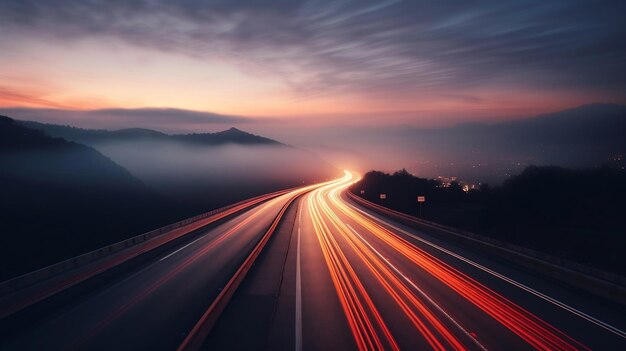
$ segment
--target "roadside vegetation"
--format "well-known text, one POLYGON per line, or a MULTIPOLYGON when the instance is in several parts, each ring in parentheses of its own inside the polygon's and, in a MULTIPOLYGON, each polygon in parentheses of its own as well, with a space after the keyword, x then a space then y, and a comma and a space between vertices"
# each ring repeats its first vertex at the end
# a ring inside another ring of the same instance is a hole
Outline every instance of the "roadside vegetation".
POLYGON ((520 174, 509 179, 499 186, 491 187, 485 183, 480 188, 465 192, 459 184, 454 182, 446 187, 436 180, 416 177, 403 170, 390 174, 374 171, 368 173, 351 189, 355 194, 375 203, 415 216, 419 216, 417 196, 426 196, 426 202, 422 205, 421 215, 425 219, 498 239, 598 268, 626 275, 626 260, 623 250, 626 246, 626 174, 625 170, 606 167, 574 170, 557 167, 544 167, 530 166, 520 174), (380 193, 386 194, 386 199, 380 200, 380 193))

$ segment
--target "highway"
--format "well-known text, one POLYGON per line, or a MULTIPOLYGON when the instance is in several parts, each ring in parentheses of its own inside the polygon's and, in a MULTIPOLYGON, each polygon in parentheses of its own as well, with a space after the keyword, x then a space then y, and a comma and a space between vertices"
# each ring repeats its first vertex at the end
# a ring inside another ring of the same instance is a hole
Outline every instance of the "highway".
POLYGON ((339 180, 296 190, 263 203, 184 241, 92 292, 82 295, 31 323, 14 335, 4 336, 0 348, 8 350, 176 350, 250 253, 284 206, 294 198, 270 240, 222 313, 201 348, 207 350, 538 350, 626 350, 626 320, 623 308, 573 290, 472 251, 441 240, 378 215, 355 203, 345 195, 345 190, 357 179, 349 172, 339 180))
POLYGON ((175 350, 200 317, 251 251, 287 201, 308 188, 301 188, 263 203, 213 228, 201 229, 202 233, 164 252, 161 256, 144 263, 85 296, 78 296, 69 303, 45 315, 29 322, 26 327, 15 335, 2 335, 0 347, 4 350, 175 350))
MULTIPOLYGON (((319 188, 302 197, 292 215, 297 216, 291 227, 281 231, 275 239, 289 242, 284 266, 263 267, 263 260, 257 269, 260 273, 251 272, 241 294, 235 296, 205 345, 204 350, 245 350, 261 344, 263 349, 328 350, 428 350, 626 350, 626 321, 623 310, 518 269, 440 240, 382 217, 353 203, 343 192, 356 180, 349 174, 342 181, 319 188), (262 294, 275 296, 272 318, 256 314, 252 308, 241 309, 262 294), (269 293, 258 287, 268 278, 268 269, 282 275, 279 287, 269 293), (235 337, 247 332, 251 341, 235 337), (250 325, 265 332, 254 335, 250 325)), ((278 255, 281 251, 269 245, 267 255, 278 255)))

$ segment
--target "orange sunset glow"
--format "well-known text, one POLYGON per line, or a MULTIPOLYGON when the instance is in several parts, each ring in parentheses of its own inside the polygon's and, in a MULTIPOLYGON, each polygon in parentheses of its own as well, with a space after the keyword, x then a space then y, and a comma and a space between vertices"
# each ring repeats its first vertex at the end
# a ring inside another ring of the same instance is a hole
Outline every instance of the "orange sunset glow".
POLYGON ((238 351, 433 350, 476 351, 499 350, 531 351, 626 350, 626 118, 626 1, 534 0, 468 1, 438 0, 0 0, 0 350, 238 351))
MULTIPOLYGON (((492 57, 494 66, 483 66, 470 53, 462 65, 455 65, 455 56, 441 61, 430 57, 437 55, 426 46, 412 58, 407 57, 413 51, 399 46, 406 38, 389 36, 388 42, 378 48, 368 43, 368 35, 352 43, 341 42, 342 27, 327 27, 317 35, 329 41, 309 47, 297 42, 275 43, 270 34, 259 33, 260 41, 249 47, 242 41, 212 32, 215 28, 171 15, 168 19, 174 26, 169 33, 164 26, 152 34, 145 28, 126 23, 139 37, 130 36, 114 30, 83 34, 51 19, 35 19, 36 25, 51 29, 42 36, 12 20, 5 21, 0 43, 3 53, 0 59, 0 107, 45 108, 79 110, 114 108, 172 108, 246 117, 258 119, 279 118, 287 122, 309 119, 312 124, 357 123, 375 124, 382 120, 386 123, 438 126, 471 121, 498 121, 525 117, 595 102, 626 102, 625 90, 594 83, 593 87, 567 83, 557 71, 546 74, 542 68, 497 61, 497 56, 492 57), (195 30, 217 39, 204 41, 193 36, 195 30), (383 57, 382 47, 390 47, 390 55, 383 57), (509 70, 500 72, 498 64, 509 70), (281 49, 285 56, 276 56, 281 49), (66 39, 64 31, 71 33, 66 39)), ((150 20, 152 13, 127 13, 138 20, 150 20)), ((374 22, 370 28, 372 37, 388 33, 378 31, 374 22)), ((373 12, 397 11, 393 6, 382 6, 373 12)), ((356 17, 348 20, 359 24, 360 18, 356 17)))

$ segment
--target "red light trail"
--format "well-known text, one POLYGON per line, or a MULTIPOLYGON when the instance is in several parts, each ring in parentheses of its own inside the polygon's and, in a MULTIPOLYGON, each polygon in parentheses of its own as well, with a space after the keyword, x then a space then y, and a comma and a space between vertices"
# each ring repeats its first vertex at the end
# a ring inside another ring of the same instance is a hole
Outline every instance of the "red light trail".
POLYGON ((308 198, 311 220, 330 275, 356 344, 360 350, 381 349, 400 349, 393 331, 374 302, 372 289, 368 290, 365 280, 374 281, 405 316, 430 348, 440 350, 486 349, 477 339, 440 306, 390 262, 342 218, 355 222, 365 233, 430 275, 511 331, 529 345, 538 350, 579 350, 588 348, 527 310, 396 234, 351 208, 338 195, 354 181, 348 173, 342 182, 327 185, 314 191, 308 198), (359 270, 355 267, 366 267, 359 270))

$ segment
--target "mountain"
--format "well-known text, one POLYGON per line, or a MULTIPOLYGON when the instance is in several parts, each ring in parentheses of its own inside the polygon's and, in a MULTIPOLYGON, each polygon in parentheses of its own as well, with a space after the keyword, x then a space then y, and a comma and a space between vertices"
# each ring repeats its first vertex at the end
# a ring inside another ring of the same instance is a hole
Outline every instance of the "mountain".
POLYGON ((46 135, 41 131, 28 128, 7 117, 0 116, 0 232, 0 281, 127 238, 174 221, 181 215, 170 201, 146 186, 120 166, 90 147, 46 135))
POLYGON ((19 181, 28 180, 42 182, 49 184, 81 184, 96 185, 100 187, 114 187, 125 191, 143 187, 142 183, 136 179, 126 170, 90 147, 58 138, 50 137, 41 131, 27 128, 7 117, 0 115, 0 158, 3 166, 0 176, 4 181, 9 179, 19 181))
POLYGON ((200 212, 275 190, 331 179, 342 173, 313 153, 234 128, 215 133, 202 133, 170 135, 147 129, 93 130, 34 122, 19 122, 24 125, 44 131, 48 135, 60 137, 89 145, 122 166, 147 185, 186 206, 200 212))
POLYGON ((198 133, 177 135, 173 135, 172 138, 181 141, 206 145, 238 144, 243 145, 268 145, 279 146, 284 144, 268 138, 248 133, 233 127, 227 130, 215 133, 198 133))
POLYGON ((565 147, 570 146, 580 146, 591 147, 609 152, 616 152, 623 151, 626 144, 626 106, 613 104, 590 104, 575 108, 515 121, 499 123, 486 129, 488 133, 499 135, 501 140, 507 140, 511 145, 524 146, 540 145, 565 147))
POLYGON ((401 144, 419 151, 420 155, 424 155, 421 164, 414 167, 420 175, 433 176, 450 174, 478 180, 498 181, 520 172, 528 165, 557 165, 567 167, 591 167, 605 164, 615 157, 622 158, 626 151, 626 106, 611 104, 591 104, 557 112, 514 121, 501 122, 493 124, 475 123, 463 124, 448 128, 405 128, 394 132, 401 144), (431 165, 431 169, 426 169, 424 164, 431 165))
POLYGON ((28 121, 18 121, 16 122, 28 128, 44 131, 47 135, 86 144, 101 142, 112 140, 153 140, 164 139, 168 137, 167 135, 153 130, 137 128, 123 129, 115 131, 85 129, 69 126, 50 124, 28 121))
POLYGON ((626 132, 626 106, 611 104, 592 104, 531 118, 497 124, 486 130, 498 134, 502 139, 507 140, 512 144, 521 146, 538 144, 545 145, 575 146, 582 145, 607 150, 624 150, 626 143, 624 136, 626 132))
POLYGON ((477 145, 482 145, 486 141, 503 143, 505 147, 519 145, 530 146, 539 144, 552 145, 590 145, 603 146, 608 148, 623 147, 626 143, 623 136, 626 131, 626 106, 613 104, 590 104, 549 114, 545 114, 529 118, 492 124, 478 123, 465 123, 450 128, 428 129, 410 129, 406 132, 414 136, 425 137, 431 136, 435 138, 454 137, 453 143, 460 142, 470 142, 477 145))
POLYGON ((107 142, 150 141, 176 141, 184 144, 197 145, 213 145, 213 146, 230 144, 247 145, 264 145, 279 146, 284 145, 277 141, 271 139, 256 135, 234 128, 219 132, 213 133, 201 133, 168 135, 154 130, 139 128, 134 128, 115 130, 96 130, 77 128, 76 127, 42 123, 29 121, 22 121, 21 124, 27 127, 44 131, 48 135, 86 144, 90 145, 107 142))

